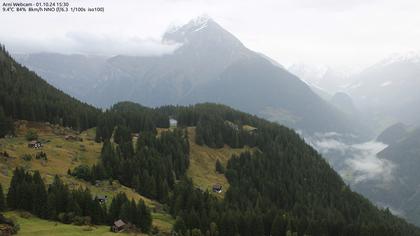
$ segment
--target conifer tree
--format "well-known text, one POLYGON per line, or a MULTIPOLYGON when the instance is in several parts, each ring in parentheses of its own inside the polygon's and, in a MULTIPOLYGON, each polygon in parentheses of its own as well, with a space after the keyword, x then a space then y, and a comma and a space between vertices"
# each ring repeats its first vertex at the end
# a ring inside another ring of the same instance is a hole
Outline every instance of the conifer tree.
POLYGON ((2 212, 6 210, 6 203, 4 194, 2 185, 0 183, 0 212, 2 212))
POLYGON ((47 205, 48 197, 45 185, 43 181, 39 172, 40 171, 36 171, 33 175, 33 195, 32 212, 36 215, 42 218, 46 218, 48 215, 47 209, 47 205))
POLYGON ((225 172, 224 168, 219 159, 217 159, 215 167, 216 171, 217 172, 221 174, 223 174, 225 172))

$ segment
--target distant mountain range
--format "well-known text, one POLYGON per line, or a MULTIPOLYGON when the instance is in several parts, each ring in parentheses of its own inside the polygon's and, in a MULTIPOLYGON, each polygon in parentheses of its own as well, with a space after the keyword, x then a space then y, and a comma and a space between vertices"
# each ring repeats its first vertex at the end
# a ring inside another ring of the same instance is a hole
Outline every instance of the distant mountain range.
POLYGON ((52 84, 78 98, 101 107, 107 107, 119 101, 129 100, 149 106, 156 106, 168 104, 191 104, 199 102, 219 102, 249 112, 309 133, 318 132, 333 132, 365 134, 366 129, 356 120, 351 118, 318 96, 310 87, 273 60, 247 48, 235 37, 210 18, 200 17, 180 27, 173 28, 165 33, 162 40, 167 43, 176 43, 181 45, 171 54, 160 56, 117 56, 110 58, 91 56, 43 53, 24 55, 14 55, 17 60, 36 72, 52 84))
POLYGON ((362 112, 369 112, 378 124, 383 128, 395 122, 402 122, 407 124, 416 125, 420 125, 420 94, 417 89, 420 88, 420 55, 415 53, 409 53, 407 54, 395 55, 372 66, 351 78, 352 83, 348 87, 346 91, 353 99, 356 105, 360 108, 362 112))
POLYGON ((312 90, 325 99, 330 100, 335 93, 346 93, 352 100, 356 109, 365 117, 364 121, 378 133, 394 123, 401 122, 412 125, 420 125, 420 95, 417 91, 420 86, 420 53, 416 52, 409 52, 407 53, 394 54, 385 59, 380 61, 357 73, 352 73, 340 72, 340 70, 330 68, 325 66, 319 67, 303 64, 294 64, 287 69, 301 78, 311 86, 312 90))

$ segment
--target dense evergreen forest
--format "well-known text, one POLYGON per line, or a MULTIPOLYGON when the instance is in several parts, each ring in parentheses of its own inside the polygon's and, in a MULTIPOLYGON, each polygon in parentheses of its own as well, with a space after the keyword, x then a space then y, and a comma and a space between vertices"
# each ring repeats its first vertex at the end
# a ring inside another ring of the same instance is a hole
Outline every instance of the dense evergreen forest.
POLYGON ((98 122, 96 133, 96 141, 103 141, 111 138, 115 127, 118 125, 123 126, 128 128, 130 132, 137 133, 141 131, 156 132, 156 128, 169 128, 169 119, 166 115, 156 111, 156 109, 148 108, 135 103, 129 102, 122 102, 117 104, 116 104, 110 109, 106 111, 99 117, 98 122))
POLYGON ((10 120, 11 118, 54 123, 73 128, 77 130, 82 130, 96 126, 97 120, 100 110, 79 101, 73 98, 52 86, 31 71, 17 63, 12 59, 4 47, 0 45, 0 128, 1 126, 0 137, 8 133, 13 133, 13 129, 10 120))
POLYGON ((108 210, 105 204, 100 204, 99 200, 90 193, 89 189, 78 189, 72 190, 60 180, 59 176, 55 176, 52 184, 46 187, 38 171, 36 171, 32 174, 26 171, 22 168, 15 168, 6 199, 1 191, 0 193, 0 206, 2 210, 6 209, 6 202, 8 208, 14 210, 24 210, 32 213, 40 218, 60 221, 67 224, 72 223, 79 225, 96 224, 107 224, 111 225, 116 219, 122 219, 126 222, 130 222, 143 232, 149 232, 151 226, 152 220, 150 211, 142 200, 136 202, 132 199, 131 202, 123 192, 118 194, 113 198, 108 210))
MULTIPOLYGON (((103 143, 100 161, 92 166, 79 166, 69 171, 70 175, 92 182, 99 180, 118 180, 123 184, 132 188, 143 195, 161 202, 176 219, 173 232, 177 235, 193 236, 206 235, 218 236, 307 235, 420 235, 419 229, 392 215, 389 211, 376 208, 365 198, 351 190, 321 156, 291 129, 221 105, 213 104, 200 104, 186 107, 168 106, 151 109, 129 102, 119 103, 104 112, 75 100, 51 86, 34 74, 11 59, 3 47, 0 52, 0 122, 3 135, 13 132, 13 120, 22 119, 55 123, 81 130, 97 126, 96 141, 103 143), (220 148, 226 145, 232 147, 254 147, 252 152, 246 152, 231 158, 223 171, 230 185, 223 198, 197 188, 187 174, 190 149, 186 127, 196 126, 196 143, 211 148, 220 148), (169 128, 169 117, 178 120, 178 127, 164 130, 156 128, 169 128), (138 136, 134 143, 132 138, 138 136)), ((5 203, 0 204, 10 209, 20 209, 28 211, 42 218, 57 220, 70 223, 89 222, 96 224, 108 224, 120 217, 146 232, 151 228, 150 212, 143 202, 130 201, 123 193, 116 196, 108 209, 97 202, 88 189, 69 189, 57 176, 47 188, 38 172, 27 172, 19 168, 14 173, 5 203)))
POLYGON ((121 183, 134 189, 142 195, 155 199, 161 202, 166 202, 171 191, 174 187, 176 180, 184 176, 189 164, 189 146, 186 132, 178 128, 172 132, 163 132, 158 136, 151 132, 143 132, 137 140, 135 149, 133 148, 131 134, 128 127, 118 126, 115 131, 114 138, 116 145, 112 144, 109 140, 105 140, 101 154, 101 161, 90 168, 82 165, 75 168, 70 174, 78 178, 94 182, 95 180, 110 179, 118 179, 121 183))
MULTIPOLYGON (((232 109, 223 105, 209 104, 199 104, 194 106, 186 107, 167 106, 147 111, 160 113, 167 119, 174 117, 178 122, 178 128, 171 132, 164 132, 160 136, 148 131, 141 132, 133 153, 129 135, 131 131, 126 120, 142 119, 143 115, 132 113, 119 113, 121 124, 109 122, 109 126, 100 129, 114 131, 114 146, 106 139, 102 156, 102 164, 105 168, 107 160, 112 156, 114 170, 106 171, 106 178, 110 176, 136 188, 140 193, 167 204, 170 212, 177 219, 174 229, 179 235, 328 235, 420 235, 418 229, 393 215, 387 210, 380 210, 359 194, 352 192, 340 177, 314 149, 308 145, 293 130, 232 109), (217 148, 227 145, 231 147, 254 146, 257 151, 232 157, 224 171, 230 185, 223 200, 195 187, 192 181, 184 174, 188 164, 188 146, 184 127, 196 126, 196 144, 217 148), (133 168, 125 164, 127 156, 134 164, 145 152, 150 153, 147 164, 140 164, 133 168), (149 173, 155 173, 161 176, 170 176, 171 171, 174 178, 161 177, 151 184, 147 183, 148 176, 144 176, 145 169, 149 173), (161 145, 157 144, 166 136, 172 137, 171 144, 161 145), (176 167, 174 160, 185 160, 181 170, 176 167), (176 150, 185 145, 185 149, 178 155, 186 158, 176 158, 176 150), (132 176, 140 176, 131 180, 123 175, 125 170, 132 176), (119 174, 114 171, 119 168, 124 171, 119 174), (163 167, 160 172, 152 171, 163 167), (163 187, 159 187, 159 183, 163 183, 163 187), (174 145, 178 142, 184 145, 174 145), (162 195, 157 193, 166 192, 162 195)), ((131 107, 131 103, 120 103, 115 107, 131 107)), ((91 171, 91 181, 95 181, 95 166, 91 171)), ((151 127, 158 127, 163 124, 152 122, 151 127)))

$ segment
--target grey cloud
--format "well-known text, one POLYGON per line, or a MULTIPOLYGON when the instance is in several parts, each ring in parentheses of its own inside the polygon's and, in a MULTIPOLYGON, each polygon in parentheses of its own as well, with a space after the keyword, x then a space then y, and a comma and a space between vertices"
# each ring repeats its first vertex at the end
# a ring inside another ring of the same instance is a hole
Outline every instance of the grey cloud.
POLYGON ((327 153, 331 151, 340 151, 342 155, 344 155, 346 151, 351 147, 347 145, 346 144, 335 139, 332 139, 328 138, 330 139, 323 139, 314 141, 313 144, 317 149, 319 151, 322 153, 327 153))
POLYGON ((59 38, 41 39, 35 39, 28 42, 20 38, 9 38, 5 43, 11 51, 18 53, 21 52, 56 52, 73 54, 74 53, 111 56, 117 55, 146 56, 159 56, 172 53, 181 45, 179 44, 164 42, 158 39, 133 37, 122 37, 105 35, 101 35, 82 32, 70 32, 59 38))
POLYGON ((379 0, 348 0, 344 1, 330 0, 298 0, 295 2, 298 6, 317 9, 333 10, 340 11, 345 11, 350 10, 356 7, 359 7, 365 5, 373 4, 379 2, 379 0))
POLYGON ((180 44, 172 44, 164 43, 159 40, 150 38, 145 39, 136 37, 128 38, 121 38, 102 35, 98 35, 76 32, 71 32, 66 35, 68 40, 72 42, 75 49, 76 50, 82 53, 93 54, 100 54, 105 52, 108 54, 115 55, 122 54, 127 55, 154 56, 158 56, 172 53, 180 44))

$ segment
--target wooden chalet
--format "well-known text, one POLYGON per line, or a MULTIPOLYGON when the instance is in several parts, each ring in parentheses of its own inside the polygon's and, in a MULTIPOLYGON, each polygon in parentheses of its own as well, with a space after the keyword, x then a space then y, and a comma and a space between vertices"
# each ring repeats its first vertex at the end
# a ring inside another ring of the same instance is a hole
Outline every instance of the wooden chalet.
POLYGON ((28 148, 32 148, 37 149, 42 147, 42 143, 40 141, 34 140, 32 142, 31 140, 28 144, 28 148))
POLYGON ((222 191, 222 185, 220 184, 214 184, 212 188, 212 191, 216 193, 221 193, 222 191))
POLYGON ((115 221, 111 227, 111 231, 116 233, 124 231, 126 229, 127 225, 125 222, 120 219, 116 221, 115 221))
POLYGON ((105 204, 107 200, 107 196, 105 195, 100 195, 96 197, 97 201, 101 204, 105 204))

